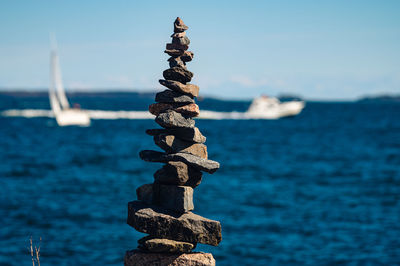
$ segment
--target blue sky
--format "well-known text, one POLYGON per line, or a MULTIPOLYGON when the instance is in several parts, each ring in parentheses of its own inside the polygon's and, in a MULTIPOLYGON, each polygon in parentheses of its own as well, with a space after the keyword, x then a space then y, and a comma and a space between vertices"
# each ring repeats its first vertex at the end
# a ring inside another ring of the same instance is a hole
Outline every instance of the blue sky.
POLYGON ((294 93, 309 99, 353 99, 365 94, 400 93, 400 1, 217 1, 136 1, 9 1, 0 2, 0 88, 27 88, 31 90, 49 87, 49 32, 54 32, 57 37, 64 83, 68 90, 118 89, 123 88, 142 90, 162 89, 158 82, 164 69, 168 68, 167 55, 163 53, 166 43, 170 41, 174 19, 179 15, 189 27, 187 35, 191 40, 190 50, 195 53, 195 59, 187 65, 195 75, 192 82, 200 86, 201 94, 229 98, 250 98, 261 94, 276 95, 283 93, 294 93))

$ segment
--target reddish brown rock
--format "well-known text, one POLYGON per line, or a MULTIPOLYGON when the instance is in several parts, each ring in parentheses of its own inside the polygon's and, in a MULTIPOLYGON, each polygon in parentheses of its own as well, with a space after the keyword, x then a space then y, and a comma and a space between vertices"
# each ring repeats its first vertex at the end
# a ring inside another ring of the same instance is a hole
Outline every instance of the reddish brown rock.
MULTIPOLYGON (((166 53, 171 56, 175 56, 176 57, 184 54, 185 51, 183 50, 171 49, 167 49, 163 52, 166 53)), ((186 60, 185 62, 187 62, 186 60)))
POLYGON ((196 245, 192 243, 185 242, 166 239, 155 238, 151 236, 147 236, 138 240, 139 246, 140 249, 154 253, 186 253, 190 252, 194 249, 196 245))
POLYGON ((178 16, 177 18, 174 22, 174 31, 175 33, 182 32, 183 32, 188 29, 188 25, 187 27, 182 20, 178 16))
POLYGON ((203 252, 176 254, 154 253, 149 253, 136 250, 127 251, 124 259, 124 266, 147 266, 151 265, 170 266, 183 266, 181 265, 190 266, 215 266, 215 260, 211 253, 201 253, 203 252))
POLYGON ((176 43, 167 43, 166 46, 166 50, 187 50, 189 47, 190 46, 176 43))
POLYGON ((162 85, 172 90, 186 94, 187 94, 193 97, 198 97, 199 92, 199 88, 197 85, 191 84, 184 84, 178 81, 174 80, 164 80, 160 79, 159 82, 162 85))
POLYGON ((181 60, 185 62, 188 62, 192 60, 193 59, 194 53, 190 51, 184 51, 180 56, 181 60))
POLYGON ((173 38, 180 38, 186 36, 186 32, 180 32, 178 33, 174 33, 170 36, 173 38))

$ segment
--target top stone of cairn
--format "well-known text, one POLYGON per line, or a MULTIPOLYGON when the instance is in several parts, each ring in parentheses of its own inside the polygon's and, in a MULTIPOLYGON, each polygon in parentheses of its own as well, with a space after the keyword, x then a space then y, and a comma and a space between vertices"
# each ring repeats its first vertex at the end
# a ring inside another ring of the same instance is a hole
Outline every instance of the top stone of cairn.
POLYGON ((174 32, 177 33, 183 32, 187 30, 188 29, 188 25, 187 27, 182 20, 181 20, 178 16, 174 23, 174 32))

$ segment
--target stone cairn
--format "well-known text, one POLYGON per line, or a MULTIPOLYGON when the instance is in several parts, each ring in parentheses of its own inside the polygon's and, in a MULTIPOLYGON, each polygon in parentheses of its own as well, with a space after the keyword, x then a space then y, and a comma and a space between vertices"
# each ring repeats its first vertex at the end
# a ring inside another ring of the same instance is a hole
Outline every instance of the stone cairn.
POLYGON ((141 151, 139 155, 144 161, 164 163, 163 167, 154 173, 154 183, 143 185, 136 190, 138 200, 128 203, 128 216, 127 223, 138 231, 149 235, 138 241, 138 249, 126 252, 125 265, 214 265, 215 261, 211 253, 192 252, 197 243, 207 244, 217 246, 221 240, 221 227, 220 222, 202 217, 191 212, 194 208, 193 201, 193 189, 200 184, 202 177, 202 171, 213 173, 219 168, 219 163, 208 159, 207 148, 204 144, 206 139, 195 125, 193 118, 199 115, 199 108, 194 99, 199 94, 199 86, 189 83, 194 74, 186 69, 186 63, 192 60, 194 54, 188 50, 190 41, 185 32, 188 28, 178 16, 174 23, 174 32, 172 36, 172 43, 167 43, 165 53, 172 57, 168 59, 170 68, 162 72, 165 79, 159 80, 160 84, 168 88, 162 92, 157 93, 155 99, 156 103, 149 105, 149 111, 156 116, 155 121, 164 129, 150 129, 145 132, 154 137, 154 141, 164 152, 145 150, 141 151))

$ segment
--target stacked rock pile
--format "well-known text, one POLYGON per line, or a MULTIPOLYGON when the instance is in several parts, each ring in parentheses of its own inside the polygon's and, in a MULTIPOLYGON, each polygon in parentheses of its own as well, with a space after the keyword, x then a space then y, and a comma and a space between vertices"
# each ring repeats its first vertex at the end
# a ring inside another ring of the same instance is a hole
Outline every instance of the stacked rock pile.
POLYGON ((170 68, 163 72, 164 79, 158 81, 168 89, 156 94, 155 103, 149 106, 149 111, 156 116, 155 120, 163 129, 147 129, 146 134, 153 136, 155 144, 165 152, 146 150, 140 152, 141 159, 150 162, 164 163, 161 169, 154 173, 154 183, 140 186, 136 191, 138 200, 128 203, 128 218, 127 223, 139 231, 149 235, 138 241, 138 250, 131 251, 126 254, 125 265, 140 265, 141 260, 144 264, 149 263, 149 258, 159 258, 153 263, 161 263, 160 258, 166 258, 172 254, 183 254, 186 256, 179 258, 188 264, 192 254, 192 259, 201 260, 202 254, 206 265, 212 265, 214 260, 210 254, 192 252, 197 243, 207 244, 217 246, 221 240, 221 227, 220 222, 202 217, 191 212, 194 208, 193 199, 193 189, 200 184, 202 177, 202 172, 214 173, 219 167, 219 163, 208 159, 207 148, 205 144, 206 139, 195 125, 194 117, 199 116, 199 108, 196 104, 194 98, 198 96, 199 86, 189 83, 194 75, 186 67, 186 63, 192 60, 194 54, 188 50, 190 41, 186 34, 187 27, 179 17, 174 21, 174 32, 172 36, 172 43, 167 43, 165 52, 171 57, 168 59, 170 68))

